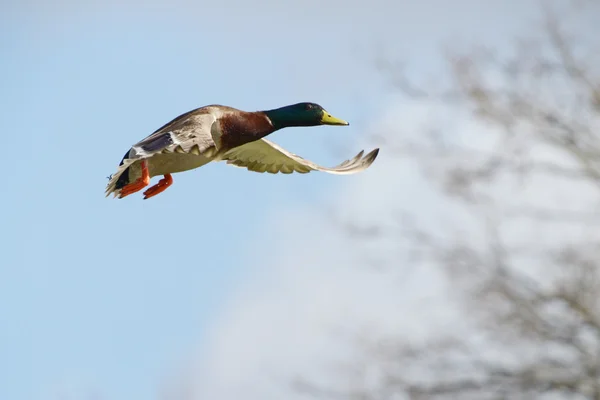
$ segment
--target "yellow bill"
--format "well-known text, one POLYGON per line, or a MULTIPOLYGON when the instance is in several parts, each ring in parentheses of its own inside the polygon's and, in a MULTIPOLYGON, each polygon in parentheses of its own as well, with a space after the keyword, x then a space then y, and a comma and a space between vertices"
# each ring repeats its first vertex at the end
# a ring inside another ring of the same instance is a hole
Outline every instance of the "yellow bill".
POLYGON ((346 126, 350 124, 348 122, 338 118, 334 117, 326 111, 323 111, 323 114, 321 119, 321 123, 324 125, 342 125, 346 126))

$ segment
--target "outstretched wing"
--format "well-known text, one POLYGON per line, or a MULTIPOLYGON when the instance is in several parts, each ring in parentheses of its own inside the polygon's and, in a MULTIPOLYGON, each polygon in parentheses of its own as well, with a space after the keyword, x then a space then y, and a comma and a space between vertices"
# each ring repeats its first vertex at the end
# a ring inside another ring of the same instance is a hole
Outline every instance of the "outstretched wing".
POLYGON ((279 173, 279 172, 288 174, 294 172, 307 173, 313 170, 342 175, 353 174, 364 170, 372 164, 378 155, 379 149, 378 147, 363 157, 364 150, 359 152, 354 158, 345 161, 334 167, 329 168, 321 166, 311 161, 305 159, 282 148, 276 144, 265 139, 260 139, 235 148, 227 152, 223 158, 227 163, 239 167, 244 167, 251 171, 260 172, 279 173))

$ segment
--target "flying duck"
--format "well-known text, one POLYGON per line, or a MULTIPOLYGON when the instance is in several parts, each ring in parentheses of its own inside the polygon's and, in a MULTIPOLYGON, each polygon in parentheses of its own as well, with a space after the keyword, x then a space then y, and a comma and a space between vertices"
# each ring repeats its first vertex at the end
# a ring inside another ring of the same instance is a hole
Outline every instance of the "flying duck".
POLYGON ((198 168, 212 161, 224 161, 228 164, 261 173, 307 173, 313 170, 342 175, 356 173, 364 170, 372 164, 378 155, 379 147, 373 150, 363 157, 364 151, 360 151, 355 157, 331 168, 323 167, 292 153, 264 138, 277 130, 289 127, 304 127, 324 125, 348 126, 348 122, 334 117, 316 103, 304 102, 275 109, 263 111, 249 112, 222 105, 210 105, 194 109, 177 117, 131 147, 124 156, 114 174, 110 176, 105 193, 107 197, 112 193, 114 197, 123 198, 141 190, 150 184, 150 179, 155 176, 164 176, 158 183, 143 192, 144 199, 156 196, 173 184, 172 174, 198 168))

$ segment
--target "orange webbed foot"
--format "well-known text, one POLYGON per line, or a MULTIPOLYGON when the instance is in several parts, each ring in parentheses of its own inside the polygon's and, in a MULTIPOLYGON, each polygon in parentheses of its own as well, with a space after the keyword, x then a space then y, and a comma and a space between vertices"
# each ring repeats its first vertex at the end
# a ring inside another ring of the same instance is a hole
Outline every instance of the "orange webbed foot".
POLYGON ((150 181, 149 171, 148 170, 146 161, 141 161, 142 176, 135 181, 123 187, 119 195, 119 198, 123 198, 131 194, 139 191, 148 185, 149 185, 150 181))
POLYGON ((155 185, 146 190, 143 194, 144 194, 144 199, 147 199, 156 195, 162 192, 168 188, 173 183, 173 179, 171 175, 172 174, 165 174, 163 179, 162 179, 155 185))

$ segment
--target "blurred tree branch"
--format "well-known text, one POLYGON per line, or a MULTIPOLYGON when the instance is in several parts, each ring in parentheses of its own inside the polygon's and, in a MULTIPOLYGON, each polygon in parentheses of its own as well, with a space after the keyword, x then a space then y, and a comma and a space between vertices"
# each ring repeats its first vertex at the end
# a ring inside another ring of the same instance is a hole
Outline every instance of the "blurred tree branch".
MULTIPOLYGON (((299 379, 294 389, 314 397, 354 399, 443 399, 448 398, 501 399, 556 398, 600 400, 600 240, 598 205, 600 198, 600 73, 596 29, 591 28, 575 38, 569 35, 565 19, 542 2, 545 22, 541 38, 516 42, 513 55, 503 56, 483 47, 464 54, 450 53, 447 58, 454 85, 448 90, 431 90, 414 83, 404 74, 404 64, 381 58, 376 65, 395 89, 417 102, 433 102, 471 113, 481 125, 492 129, 485 146, 446 136, 436 127, 413 139, 374 134, 373 140, 402 159, 414 158, 447 201, 460 201, 479 223, 485 240, 483 246, 459 235, 439 239, 436 234, 398 216, 396 229, 378 226, 363 226, 336 220, 337 225, 352 238, 378 240, 387 234, 419 250, 420 257, 444 269, 463 305, 465 321, 473 321, 476 329, 472 337, 450 338, 441 333, 437 339, 418 346, 393 338, 384 342, 375 336, 364 344, 367 357, 379 366, 380 378, 377 388, 332 390, 299 379), (527 195, 546 187, 564 187, 564 193, 590 200, 577 209, 549 197, 527 195), (526 239, 523 231, 531 232, 533 239, 526 239), (488 355, 485 349, 494 349, 496 356, 488 355), (553 237, 549 242, 541 239, 546 235, 553 237), (534 184, 543 178, 543 187, 534 184), (519 194, 514 184, 526 194, 519 194)), ((593 1, 574 1, 570 10, 600 22, 600 3, 593 1)))

